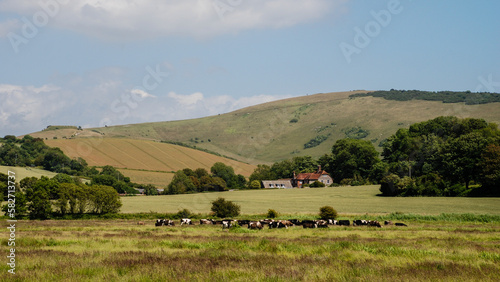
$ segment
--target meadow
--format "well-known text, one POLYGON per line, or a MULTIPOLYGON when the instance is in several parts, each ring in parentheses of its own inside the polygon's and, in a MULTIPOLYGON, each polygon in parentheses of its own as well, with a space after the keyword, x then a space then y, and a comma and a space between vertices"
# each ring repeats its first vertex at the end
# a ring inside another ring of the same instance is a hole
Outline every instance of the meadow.
POLYGON ((317 214, 321 206, 328 205, 334 207, 340 214, 370 214, 407 213, 437 215, 443 213, 451 213, 464 214, 462 213, 500 215, 500 198, 446 197, 379 197, 379 185, 371 185, 369 186, 296 189, 264 189, 176 195, 122 197, 121 213, 138 213, 145 212, 174 213, 185 208, 194 213, 209 213, 212 201, 220 197, 233 201, 241 206, 241 214, 265 214, 268 209, 274 209, 281 213, 293 215, 317 214))
POLYGON ((40 178, 41 176, 45 176, 51 178, 58 174, 56 173, 38 168, 28 167, 20 167, 4 166, 0 166, 0 172, 8 175, 8 171, 12 171, 16 174, 16 179, 18 182, 24 178, 29 177, 33 177, 40 178))
MULTIPOLYGON (((410 280, 427 281, 498 281, 500 277, 500 221, 486 223, 474 221, 406 220, 407 227, 394 226, 379 228, 333 226, 327 229, 305 229, 301 228, 250 230, 246 228, 223 229, 219 226, 189 226, 155 227, 152 220, 145 220, 145 225, 138 225, 136 220, 116 220, 76 220, 18 221, 16 225, 16 275, 7 273, 8 267, 5 262, 0 264, 0 281, 335 281, 406 281, 410 280)), ((7 233, 2 231, 0 241, 3 249, 7 249, 7 233)))

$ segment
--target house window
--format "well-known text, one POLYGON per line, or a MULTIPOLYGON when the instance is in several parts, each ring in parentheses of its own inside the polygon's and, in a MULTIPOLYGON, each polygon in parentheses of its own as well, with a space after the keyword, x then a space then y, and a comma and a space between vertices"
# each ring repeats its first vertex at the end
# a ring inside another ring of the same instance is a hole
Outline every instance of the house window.
POLYGON ((269 184, 269 187, 272 188, 275 186, 273 184, 269 184))

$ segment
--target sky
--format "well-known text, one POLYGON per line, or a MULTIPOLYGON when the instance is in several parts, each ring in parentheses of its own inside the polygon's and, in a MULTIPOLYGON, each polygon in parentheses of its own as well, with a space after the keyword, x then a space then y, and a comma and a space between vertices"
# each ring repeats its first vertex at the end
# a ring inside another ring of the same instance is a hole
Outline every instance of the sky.
POLYGON ((219 114, 249 106, 285 98, 321 93, 356 90, 418 89, 431 91, 452 90, 500 92, 500 1, 429 0, 221 0, 0 0, 0 136, 25 134, 41 130, 50 125, 72 125, 86 127, 187 119, 219 114))

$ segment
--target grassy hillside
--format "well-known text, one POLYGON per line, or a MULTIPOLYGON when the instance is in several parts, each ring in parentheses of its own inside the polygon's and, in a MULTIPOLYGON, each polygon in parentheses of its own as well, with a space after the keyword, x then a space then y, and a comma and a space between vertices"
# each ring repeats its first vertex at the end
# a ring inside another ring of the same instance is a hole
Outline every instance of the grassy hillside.
POLYGON ((299 189, 271 189, 192 194, 160 196, 122 197, 123 206, 120 211, 124 213, 155 212, 167 212, 174 213, 182 209, 186 208, 195 213, 209 213, 212 201, 220 197, 233 201, 241 206, 241 213, 246 215, 253 214, 265 214, 268 209, 274 209, 281 213, 297 215, 308 214, 317 214, 320 207, 327 205, 333 206, 341 214, 382 214, 398 212, 420 214, 463 213, 500 215, 500 198, 467 198, 419 197, 380 197, 375 195, 380 194, 378 184, 373 186, 299 189))
POLYGON ((130 177, 133 182, 153 184, 160 186, 167 185, 171 180, 175 171, 186 168, 206 168, 209 172, 212 165, 217 162, 222 162, 233 167, 236 174, 241 174, 248 177, 254 170, 254 166, 193 149, 175 145, 145 140, 118 138, 77 138, 75 139, 50 139, 45 141, 48 146, 61 148, 65 154, 72 158, 81 157, 85 159, 90 166, 98 166, 111 165, 117 168, 126 176, 130 177))
MULTIPOLYGON (((351 91, 346 92, 318 94, 281 100, 250 107, 225 114, 190 120, 136 124, 83 130, 75 137, 95 135, 105 137, 176 141, 210 150, 251 164, 268 163, 303 155, 318 157, 329 152, 336 140, 349 136, 371 141, 377 148, 381 141, 393 134, 399 128, 444 115, 451 115, 463 118, 468 117, 483 118, 489 122, 500 123, 500 103, 493 103, 477 105, 467 105, 463 103, 444 103, 437 101, 425 101, 421 100, 401 101, 388 100, 378 97, 348 97, 351 95, 368 91, 351 91), (314 144, 318 146, 305 148, 304 144, 314 144), (312 140, 323 141, 309 143, 312 140)), ((52 130, 33 134, 50 140, 56 136, 58 140, 64 136, 70 137, 72 132, 66 131, 52 130)))
POLYGON ((50 178, 54 177, 57 173, 56 173, 41 169, 28 167, 18 167, 4 166, 0 166, 0 172, 8 175, 8 171, 12 171, 15 172, 16 179, 16 183, 27 177, 34 177, 39 178, 42 176, 46 176, 50 178))

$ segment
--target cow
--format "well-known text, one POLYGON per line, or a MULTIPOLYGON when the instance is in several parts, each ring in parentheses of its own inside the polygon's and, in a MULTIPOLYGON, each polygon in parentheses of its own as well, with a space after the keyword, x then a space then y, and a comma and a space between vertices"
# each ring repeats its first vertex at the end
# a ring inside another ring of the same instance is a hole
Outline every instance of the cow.
POLYGON ((338 225, 349 226, 350 226, 350 221, 348 220, 338 220, 338 225))
POLYGON ((223 229, 231 228, 233 226, 237 224, 237 221, 236 220, 228 219, 224 219, 226 220, 222 220, 223 229))
POLYGON ((163 226, 164 222, 164 219, 157 219, 155 223, 155 226, 159 227, 157 226, 163 226))
POLYGON ((372 221, 371 219, 369 222, 368 220, 368 225, 372 227, 376 227, 380 228, 382 227, 380 223, 378 221, 374 220, 372 221))
POLYGON ((250 220, 237 220, 237 221, 240 226, 247 225, 250 223, 250 220))
POLYGON ((175 226, 175 224, 173 220, 168 220, 164 219, 163 221, 163 225, 166 226, 175 226))
POLYGON ((388 220, 384 221, 384 225, 393 225, 392 221, 386 221, 388 220))
POLYGON ((333 219, 328 219, 327 221, 329 225, 338 225, 338 221, 333 219))
POLYGON ((369 223, 369 221, 365 220, 361 220, 357 219, 359 220, 354 220, 353 222, 353 226, 359 226, 368 225, 369 223))
POLYGON ((317 227, 320 228, 328 228, 328 221, 326 220, 318 220, 317 223, 317 227))
POLYGON ((290 222, 294 225, 302 225, 302 222, 300 220, 296 219, 291 219, 290 222))
POLYGON ((187 225, 191 225, 193 224, 191 220, 192 219, 186 218, 182 218, 180 224, 181 226, 185 224, 187 225))
POLYGON ((262 219, 264 220, 260 220, 260 223, 263 225, 268 224, 268 225, 272 223, 273 222, 275 221, 271 219, 262 219))
POLYGON ((269 228, 288 228, 288 226, 293 226, 293 223, 287 220, 277 220, 279 221, 274 221, 269 224, 269 228))
POLYGON ((215 221, 211 219, 200 219, 200 225, 215 225, 215 221))
POLYGON ((142 221, 140 221, 136 224, 140 225, 144 225, 146 224, 142 221))
POLYGON ((407 225, 403 223, 395 223, 396 226, 402 226, 406 227, 407 225))
POLYGON ((258 221, 250 221, 248 224, 248 229, 257 229, 261 230, 263 227, 263 225, 258 221))
POLYGON ((302 224, 303 228, 318 228, 318 225, 316 221, 312 220, 306 220, 302 221, 302 224))

